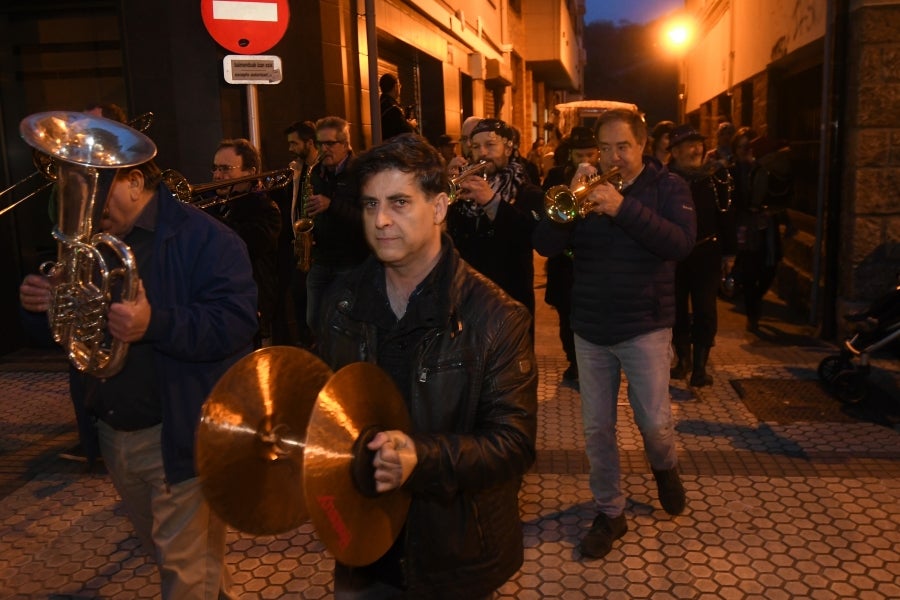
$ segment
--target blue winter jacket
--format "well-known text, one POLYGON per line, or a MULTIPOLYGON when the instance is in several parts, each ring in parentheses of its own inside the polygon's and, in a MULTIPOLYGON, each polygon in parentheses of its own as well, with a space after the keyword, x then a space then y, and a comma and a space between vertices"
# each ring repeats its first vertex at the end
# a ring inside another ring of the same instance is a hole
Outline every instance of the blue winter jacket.
POLYGON ((150 273, 143 283, 153 313, 143 340, 153 343, 162 404, 162 446, 165 471, 169 483, 177 483, 195 476, 194 457, 195 434, 202 405, 217 381, 232 364, 252 350, 253 337, 258 328, 257 307, 257 291, 246 246, 236 233, 199 209, 176 200, 162 183, 158 188, 159 208, 150 273))
POLYGON ((597 345, 613 345, 652 331, 673 326, 675 313, 674 278, 676 262, 689 255, 696 239, 696 218, 689 188, 684 179, 670 172, 653 157, 644 157, 644 170, 626 191, 618 214, 614 217, 591 214, 572 223, 558 224, 545 217, 538 225, 533 236, 534 247, 543 256, 555 256, 570 247, 574 255, 574 279, 571 320, 572 329, 582 338, 597 345))

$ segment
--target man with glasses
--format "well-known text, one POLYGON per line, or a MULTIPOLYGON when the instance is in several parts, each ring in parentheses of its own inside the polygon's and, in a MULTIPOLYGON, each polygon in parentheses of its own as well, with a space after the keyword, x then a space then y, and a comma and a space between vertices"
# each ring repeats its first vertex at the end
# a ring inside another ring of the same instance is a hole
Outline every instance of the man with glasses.
POLYGON ((625 183, 621 191, 609 183, 597 184, 586 196, 591 212, 571 223, 558 224, 546 217, 539 224, 534 235, 535 249, 546 257, 571 249, 575 266, 571 317, 579 375, 586 452, 590 466, 590 487, 598 514, 579 546, 582 558, 604 558, 627 530, 616 430, 619 391, 623 371, 629 388, 627 393, 656 484, 661 505, 668 514, 677 515, 685 509, 685 492, 680 480, 669 392, 672 328, 675 318, 675 263, 689 255, 696 237, 696 220, 688 184, 670 172, 654 157, 643 155, 648 130, 641 114, 632 109, 611 109, 598 118, 599 170, 605 173, 616 167, 625 183))
MULTIPOLYGON (((259 317, 260 325, 256 343, 257 347, 271 345, 272 321, 275 308, 277 292, 277 263, 278 241, 281 225, 281 217, 277 204, 263 191, 247 193, 239 198, 225 202, 214 212, 242 238, 247 246, 253 270, 253 276, 259 289, 259 317)), ((248 139, 239 138, 222 140, 215 153, 212 169, 213 181, 218 182, 243 178, 261 173, 261 161, 259 152, 248 139)), ((238 184, 230 189, 226 186, 215 191, 223 201, 227 196, 250 191, 256 184, 251 181, 238 184)))
POLYGON ((349 137, 349 124, 342 118, 335 116, 327 116, 316 121, 316 145, 321 159, 310 175, 313 193, 308 199, 306 206, 308 216, 314 219, 314 243, 312 251, 312 266, 307 275, 307 324, 314 332, 319 324, 319 309, 323 293, 336 278, 359 264, 370 253, 363 234, 361 208, 358 201, 358 189, 350 170, 353 158, 349 137))
POLYGON ((482 119, 472 130, 469 142, 473 164, 482 161, 488 162, 483 175, 472 175, 459 182, 459 194, 448 215, 448 230, 464 260, 490 279, 534 314, 535 302, 533 284, 533 256, 531 242, 531 233, 543 210, 543 191, 531 183, 522 162, 512 160, 514 134, 512 128, 500 119, 482 119))

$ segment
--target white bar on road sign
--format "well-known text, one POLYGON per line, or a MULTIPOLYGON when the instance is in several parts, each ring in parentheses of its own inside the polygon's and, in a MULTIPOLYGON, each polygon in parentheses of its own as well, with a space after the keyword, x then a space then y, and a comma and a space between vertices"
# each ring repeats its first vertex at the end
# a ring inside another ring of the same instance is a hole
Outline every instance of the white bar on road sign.
POLYGON ((250 2, 223 0, 215 0, 212 2, 213 14, 213 19, 220 20, 228 20, 251 21, 274 22, 278 22, 278 7, 277 3, 263 2, 250 2))
POLYGON ((280 57, 272 55, 227 55, 223 60, 224 77, 227 83, 234 84, 277 84, 281 82, 283 77, 282 70, 282 65, 280 57))

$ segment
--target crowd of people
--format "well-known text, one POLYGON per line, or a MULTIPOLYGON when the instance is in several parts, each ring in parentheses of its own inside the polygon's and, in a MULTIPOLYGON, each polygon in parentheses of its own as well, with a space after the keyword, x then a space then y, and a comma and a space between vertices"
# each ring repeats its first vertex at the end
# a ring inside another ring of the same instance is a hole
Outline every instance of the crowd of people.
MULTIPOLYGON (((489 598, 522 564, 524 553, 517 497, 523 476, 535 459, 537 372, 534 350, 534 251, 547 258, 546 302, 558 311, 560 339, 568 362, 562 381, 578 389, 596 518, 578 545, 582 558, 601 559, 628 530, 616 435, 617 401, 623 377, 663 510, 674 517, 686 510, 687 499, 680 477, 669 391, 670 379, 686 378, 698 388, 713 383, 707 367, 717 330, 716 301, 724 274, 735 276, 744 294, 749 330, 758 327, 762 300, 780 257, 780 226, 791 191, 789 148, 726 122, 717 128, 716 147, 706 152, 704 136, 691 125, 662 121, 650 130, 639 111, 615 108, 600 115, 596 128, 576 127, 554 146, 554 167, 545 169, 543 145, 535 141, 526 157, 520 154, 521 133, 501 119, 471 116, 461 124, 461 136, 425 140, 399 106, 399 80, 389 73, 381 77, 383 142, 357 155, 351 145, 350 123, 336 115, 292 123, 285 130, 293 185, 271 193, 254 187, 254 177, 263 173, 260 153, 246 138, 221 140, 213 152, 212 181, 223 184, 205 210, 177 201, 152 160, 113 171, 100 228, 132 248, 141 278, 137 296, 109 304, 109 336, 131 344, 124 370, 108 378, 73 373, 73 398, 84 433, 100 454, 145 548, 159 566, 163 598, 233 598, 224 555, 225 525, 203 498, 193 458, 200 408, 219 376, 251 350, 272 344, 300 346, 316 353, 334 370, 361 360, 379 365, 395 383, 412 417, 412 431, 382 430, 368 444, 378 493, 404 488, 413 496, 408 519, 390 549, 370 566, 335 565, 336 598, 449 597, 489 598), (577 203, 569 220, 550 219, 544 205, 553 190, 563 190, 577 203), (312 235, 312 245, 300 250, 301 233, 312 235)), ((34 331, 46 328, 57 282, 52 275, 30 274, 19 287, 24 319, 34 331)))

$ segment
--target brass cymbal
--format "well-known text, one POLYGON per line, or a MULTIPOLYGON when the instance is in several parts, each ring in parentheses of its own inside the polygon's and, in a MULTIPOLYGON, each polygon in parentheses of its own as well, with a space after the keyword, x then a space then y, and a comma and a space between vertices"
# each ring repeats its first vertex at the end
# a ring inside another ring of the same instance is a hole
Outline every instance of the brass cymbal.
POLYGON ((303 492, 303 451, 306 429, 317 395, 333 373, 316 355, 295 347, 274 346, 257 350, 235 363, 218 381, 204 404, 197 434, 196 454, 197 468, 204 494, 211 507, 225 522, 246 533, 264 535, 286 532, 301 525, 308 517, 303 492))
POLYGON ((351 566, 369 565, 380 557, 390 548, 404 524, 410 503, 410 493, 401 489, 380 494, 374 491, 373 453, 364 447, 378 431, 393 430, 411 431, 411 422, 402 396, 389 376, 377 366, 367 363, 352 363, 337 371, 319 393, 308 425, 302 471, 307 509, 319 537, 338 562, 351 566))

